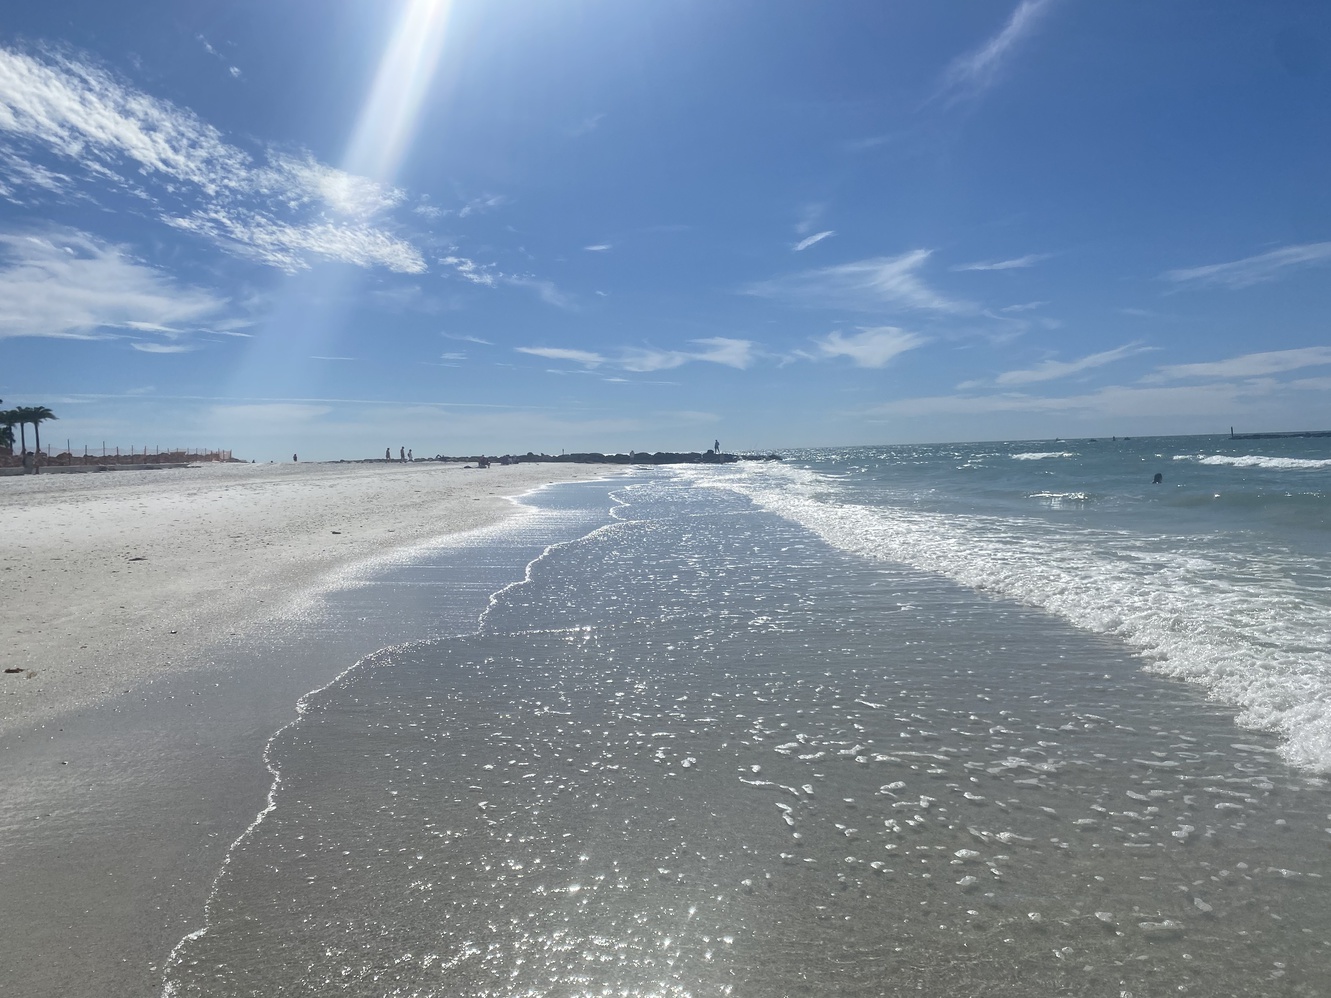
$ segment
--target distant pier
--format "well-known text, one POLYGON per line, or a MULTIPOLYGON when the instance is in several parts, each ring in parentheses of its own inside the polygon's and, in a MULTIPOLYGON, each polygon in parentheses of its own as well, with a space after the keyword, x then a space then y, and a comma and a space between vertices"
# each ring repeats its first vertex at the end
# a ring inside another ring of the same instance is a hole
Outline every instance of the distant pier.
POLYGON ((1232 426, 1230 438, 1234 440, 1245 440, 1291 438, 1308 438, 1331 437, 1331 430, 1313 431, 1260 432, 1254 433, 1235 433, 1232 426))

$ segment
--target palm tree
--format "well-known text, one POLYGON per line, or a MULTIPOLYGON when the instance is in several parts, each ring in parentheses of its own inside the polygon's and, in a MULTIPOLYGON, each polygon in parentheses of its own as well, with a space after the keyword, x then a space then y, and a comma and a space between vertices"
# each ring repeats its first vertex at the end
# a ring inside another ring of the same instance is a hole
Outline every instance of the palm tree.
POLYGON ((47 406, 22 406, 13 410, 19 421, 20 431, 23 441, 23 448, 26 452, 26 439, 24 431, 25 424, 30 423, 34 426, 35 446, 36 452, 34 456, 34 474, 38 469, 37 461, 40 454, 40 435, 39 431, 40 423, 49 420, 58 418, 47 406))
POLYGON ((1 410, 0 415, 0 446, 8 447, 11 453, 14 441, 13 427, 18 421, 16 413, 12 410, 1 410))
POLYGON ((23 409, 27 421, 33 423, 34 429, 36 455, 34 459, 34 473, 39 473, 40 439, 39 428, 42 421, 59 419, 47 406, 30 406, 23 409))
POLYGON ((12 418, 15 424, 19 426, 21 441, 21 452, 26 452, 26 433, 25 428, 27 420, 25 415, 25 411, 23 407, 17 407, 7 411, 7 415, 12 418))

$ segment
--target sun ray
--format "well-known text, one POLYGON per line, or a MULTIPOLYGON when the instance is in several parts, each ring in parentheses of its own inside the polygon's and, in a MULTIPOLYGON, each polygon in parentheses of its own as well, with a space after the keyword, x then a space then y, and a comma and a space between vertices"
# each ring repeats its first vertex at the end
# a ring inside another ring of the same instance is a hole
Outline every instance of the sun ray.
POLYGON ((345 170, 391 184, 409 148, 420 108, 427 95, 444 47, 453 0, 409 0, 381 60, 373 86, 363 105, 344 160, 345 170))

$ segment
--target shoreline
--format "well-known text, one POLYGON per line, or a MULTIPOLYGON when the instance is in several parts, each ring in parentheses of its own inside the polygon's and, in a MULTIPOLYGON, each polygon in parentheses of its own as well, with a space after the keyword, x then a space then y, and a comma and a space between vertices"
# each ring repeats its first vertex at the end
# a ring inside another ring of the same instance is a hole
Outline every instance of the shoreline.
POLYGON ((28 583, 3 605, 10 632, 3 663, 35 668, 37 677, 0 674, 0 753, 6 772, 0 791, 0 964, 5 966, 0 995, 51 996, 159 994, 161 963, 182 935, 195 929, 227 848, 261 807, 271 779, 261 753, 274 732, 296 716, 296 700, 386 645, 431 636, 430 584, 409 576, 435 550, 456 542, 485 552, 489 530, 508 530, 521 509, 509 499, 549 484, 617 478, 623 469, 514 467, 472 472, 453 467, 393 468, 310 464, 174 471, 162 476, 52 476, 17 494, 0 485, 0 510, 14 526, 0 543, 0 578, 28 583), (15 634, 27 614, 37 623, 15 634))
POLYGON ((376 465, 309 463, 297 465, 208 465, 149 476, 30 476, 0 484, 0 515, 10 525, 0 540, 0 577, 5 589, 0 665, 24 671, 0 676, 0 734, 127 692, 145 681, 196 668, 199 650, 289 613, 293 595, 338 583, 338 574, 376 559, 399 557, 414 545, 498 522, 512 513, 506 498, 554 482, 586 480, 623 472, 615 467, 518 465, 481 470, 434 464, 376 465))

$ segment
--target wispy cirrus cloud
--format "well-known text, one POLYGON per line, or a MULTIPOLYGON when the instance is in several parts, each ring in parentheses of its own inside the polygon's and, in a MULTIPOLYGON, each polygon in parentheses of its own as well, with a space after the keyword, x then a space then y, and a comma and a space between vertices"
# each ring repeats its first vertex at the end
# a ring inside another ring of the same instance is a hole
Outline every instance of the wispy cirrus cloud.
POLYGON ((187 217, 164 217, 163 221, 175 228, 204 235, 238 255, 248 257, 290 273, 308 268, 311 256, 368 267, 380 266, 401 273, 419 274, 427 270, 422 257, 414 247, 374 226, 323 222, 298 225, 287 224, 256 212, 214 209, 196 212, 187 217))
POLYGON ((757 345, 751 341, 743 339, 720 337, 713 337, 690 341, 702 349, 691 354, 690 359, 720 364, 739 369, 747 369, 756 360, 758 353, 757 345))
POLYGON ((1287 268, 1331 262, 1331 241, 1290 246, 1230 262, 1166 271, 1161 278, 1180 284, 1221 285, 1235 290, 1278 278, 1287 268))
POLYGON ((138 341, 131 344, 132 348, 141 352, 157 354, 174 354, 192 352, 200 348, 198 344, 145 342, 138 341))
POLYGON ((750 366, 759 355, 756 346, 752 341, 721 337, 715 337, 690 341, 698 350, 665 350, 641 347, 620 348, 614 355, 578 349, 547 347, 516 347, 518 352, 554 360, 564 360, 579 364, 588 369, 610 366, 635 373, 646 373, 677 368, 691 362, 714 363, 743 370, 750 366))
POLYGON ((749 285, 744 291, 751 295, 812 307, 827 307, 874 311, 887 307, 911 310, 957 313, 974 312, 973 303, 951 299, 927 286, 918 273, 933 252, 926 249, 917 249, 895 257, 878 257, 801 272, 784 277, 749 285))
MULTIPOLYGON (((1277 418, 1290 418, 1306 403, 1294 397, 1301 395, 1307 399, 1323 395, 1331 386, 1331 376, 1280 379, 1279 375, 1314 367, 1331 366, 1331 345, 1287 350, 1248 354, 1208 363, 1163 366, 1132 384, 1109 385, 1089 392, 1063 395, 1016 391, 972 393, 977 383, 967 383, 958 394, 896 399, 871 407, 864 415, 902 417, 980 416, 1017 413, 1048 414, 1079 418, 1217 420, 1216 429, 1229 425, 1236 418, 1277 412, 1277 418)), ((1111 355, 1147 349, 1132 344, 1072 363, 1078 366, 1111 355)), ((1052 379, 1042 377, 1006 381, 1008 385, 1052 379)), ((1045 368, 1036 368, 1035 374, 1047 374, 1045 368)))
POLYGON ((481 264, 465 257, 454 255, 449 255, 439 260, 440 264, 451 268, 460 276, 471 283, 492 287, 496 286, 500 276, 491 265, 481 264))
POLYGON ((180 285, 166 275, 133 259, 123 248, 100 242, 88 234, 71 230, 54 230, 40 235, 0 235, 0 338, 23 336, 92 339, 114 335, 110 330, 157 333, 170 339, 199 328, 199 324, 224 311, 227 301, 203 290, 180 285))
POLYGON ((1151 349, 1138 343, 1129 343, 1111 350, 1094 353, 1072 361, 1045 360, 1033 368, 1009 371, 998 375, 993 381, 999 385, 1021 385, 1055 380, 1107 365, 1151 349))
POLYGON ((59 195, 67 194, 73 190, 73 179, 67 175, 51 170, 40 164, 30 162, 11 153, 0 153, 0 196, 16 203, 24 201, 20 192, 26 189, 36 189, 59 195))
POLYGON ((825 230, 809 236, 801 240, 792 247, 792 251, 796 252, 800 252, 826 239, 835 235, 834 230, 825 230))
POLYGON ((416 274, 425 268, 419 252, 384 223, 381 217, 404 199, 401 191, 320 163, 311 157, 266 151, 261 162, 225 138, 220 131, 186 109, 133 88, 100 67, 66 54, 44 52, 40 56, 0 47, 0 132, 8 141, 7 156, 21 167, 6 174, 6 188, 21 184, 68 193, 77 179, 84 187, 95 186, 102 195, 118 191, 136 195, 135 206, 156 205, 162 221, 211 240, 228 251, 289 271, 305 269, 316 257, 416 274), (39 155, 54 155, 71 166, 66 176, 37 161, 39 155))
POLYGON ((1141 380, 1146 383, 1212 378, 1258 378, 1313 367, 1331 365, 1331 346, 1315 346, 1277 351, 1257 352, 1218 361, 1162 366, 1141 380))
POLYGON ((848 357, 856 366, 868 368, 882 368, 899 355, 924 345, 930 341, 927 337, 897 327, 884 326, 862 329, 857 333, 848 336, 836 331, 814 341, 823 357, 848 357))
POLYGON ((463 342, 468 342, 480 345, 489 346, 493 345, 492 341, 487 340, 480 337, 468 334, 462 334, 443 332, 440 335, 447 339, 463 342))
POLYGON ((1202 385, 1146 388, 1133 386, 1110 386, 1088 393, 1060 396, 1046 396, 1015 392, 981 395, 952 395, 894 399, 868 408, 863 415, 904 417, 976 416, 1021 413, 1124 419, 1179 417, 1228 419, 1243 406, 1254 400, 1270 397, 1277 390, 1271 386, 1245 386, 1221 382, 1202 385))
POLYGON ((978 48, 957 58, 947 67, 935 96, 949 104, 976 97, 992 86, 998 79, 1003 68, 1021 42, 1029 36, 1054 0, 1022 0, 1001 30, 978 48))
POLYGON ((504 284, 529 290, 533 292, 545 303, 561 308, 569 309, 574 308, 574 301, 572 297, 559 289, 554 282, 547 279, 541 279, 526 275, 503 275, 499 278, 504 284))
POLYGON ((298 157, 286 155, 274 155, 268 166, 256 171, 255 178, 259 183, 303 197, 302 201, 319 203, 340 214, 359 219, 368 219, 394 208, 406 199, 405 191, 320 163, 311 156, 298 157))
POLYGON ((1042 261, 1049 258, 1050 254, 1028 254, 1020 257, 996 261, 983 261, 953 266, 951 270, 956 272, 979 271, 997 271, 1029 268, 1042 261))
POLYGON ((502 195, 487 194, 472 198, 466 201, 461 209, 457 211, 459 217, 464 218, 485 212, 508 203, 508 198, 502 195))
POLYGON ((810 202, 800 206, 798 213, 798 219, 795 225, 795 232, 801 235, 806 235, 813 231, 820 223, 828 206, 822 202, 810 202))
POLYGON ((601 123, 606 117, 605 113, 595 113, 585 117, 577 124, 566 129, 566 134, 572 138, 584 136, 598 129, 601 123))
POLYGON ((560 290, 553 281, 529 275, 504 273, 497 265, 481 263, 459 255, 451 254, 437 261, 442 265, 451 269, 459 276, 470 283, 492 288, 508 286, 530 291, 546 303, 563 309, 574 309, 576 304, 572 296, 560 290))
POLYGON ((607 363, 607 358, 603 355, 595 352, 576 349, 547 347, 517 347, 515 351, 552 360, 565 360, 574 362, 590 368, 595 368, 607 363))

